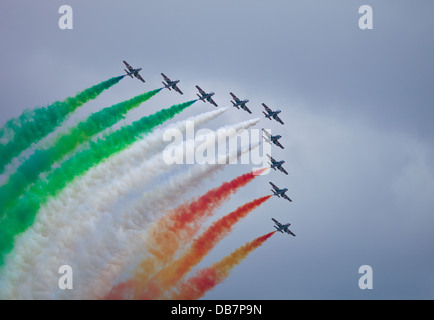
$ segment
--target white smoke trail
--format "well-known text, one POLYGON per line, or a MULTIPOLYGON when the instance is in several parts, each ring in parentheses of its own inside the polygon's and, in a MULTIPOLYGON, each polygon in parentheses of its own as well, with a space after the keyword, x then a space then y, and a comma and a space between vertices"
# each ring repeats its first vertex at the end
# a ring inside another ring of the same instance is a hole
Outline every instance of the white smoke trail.
MULTIPOLYGON (((73 234, 66 233, 61 227, 65 226, 76 225, 75 221, 77 213, 89 212, 88 199, 103 197, 106 193, 105 186, 111 181, 122 180, 122 175, 127 175, 129 171, 152 155, 162 151, 167 144, 162 143, 164 133, 169 129, 174 129, 184 133, 188 122, 196 126, 200 126, 225 112, 228 108, 221 108, 216 110, 199 115, 156 130, 144 139, 137 142, 126 150, 110 158, 106 161, 93 168, 85 175, 69 186, 55 199, 50 200, 48 204, 40 210, 32 227, 26 232, 18 237, 16 241, 14 251, 9 254, 4 267, 0 275, 0 297, 10 299, 55 298, 52 294, 53 288, 58 288, 57 282, 50 281, 43 283, 43 279, 47 279, 49 274, 55 274, 57 279, 59 278, 58 270, 59 266, 67 262, 52 263, 47 267, 48 261, 52 261, 53 257, 62 256, 63 252, 74 248, 68 247, 68 243, 73 244, 75 240, 73 234), (66 249, 57 242, 59 238, 67 245, 66 249), (35 268, 39 268, 41 272, 35 272, 35 268)), ((91 223, 90 219, 86 223, 91 223)))
MULTIPOLYGON (((83 247, 75 251, 73 261, 80 264, 79 269, 86 268, 83 283, 87 290, 80 291, 74 290, 74 298, 96 299, 104 297, 108 292, 121 271, 141 252, 146 233, 146 226, 163 214, 190 190, 200 185, 202 181, 224 167, 223 164, 193 165, 189 170, 169 179, 167 183, 159 186, 145 193, 132 210, 125 213, 104 216, 104 224, 100 219, 98 225, 112 225, 112 228, 105 228, 99 231, 99 236, 102 241, 99 245, 94 242, 94 245, 88 248, 83 247), (108 233, 104 236, 101 235, 101 231, 108 233), (89 279, 95 279, 92 283, 89 279)), ((257 123, 259 119, 255 119, 240 124, 238 129, 245 129, 257 123)), ((233 150, 228 157, 232 159, 238 157, 238 150, 233 150)), ((89 231, 87 234, 91 237, 90 242, 95 240, 89 231)), ((228 135, 223 130, 219 129, 222 135, 228 135)), ((87 242, 81 241, 83 245, 87 242)))
MULTIPOLYGON (((56 282, 59 278, 58 267, 75 259, 68 259, 67 252, 85 252, 86 246, 82 242, 77 245, 77 229, 90 231, 92 245, 101 232, 100 228, 106 225, 96 225, 95 221, 102 219, 110 220, 114 218, 109 213, 101 211, 96 208, 90 210, 86 202, 77 207, 68 207, 68 201, 63 201, 61 196, 55 201, 50 202, 51 215, 40 211, 40 217, 44 217, 45 226, 38 222, 25 234, 31 236, 24 241, 24 245, 17 246, 18 250, 14 250, 15 258, 12 263, 6 263, 9 270, 6 274, 6 278, 9 282, 2 281, 2 296, 6 298, 41 298, 52 299, 67 294, 66 298, 70 298, 66 291, 59 290, 56 282), (58 232, 54 236, 46 233, 54 230, 58 232), (30 258, 37 256, 36 262, 30 258), (49 248, 44 247, 45 243, 49 248)), ((126 174, 131 179, 126 183, 118 184, 118 191, 124 189, 145 177, 147 172, 145 169, 140 176, 126 174)), ((85 193, 89 195, 95 184, 92 178, 88 185, 81 183, 85 193)), ((74 198, 78 194, 71 189, 66 190, 66 199, 74 198)), ((79 276, 84 274, 83 270, 87 268, 85 262, 81 268, 76 268, 73 263, 69 263, 76 270, 80 270, 79 276)), ((245 125, 249 126, 256 122, 249 121, 234 127, 238 129, 245 125)), ((74 283, 80 283, 79 277, 75 276, 74 283)), ((113 221, 109 224, 116 226, 118 222, 113 221)), ((150 161, 156 165, 162 162, 150 161)), ((80 292, 76 287, 73 293, 80 292)), ((82 277, 84 284, 87 277, 82 277)), ((114 190, 107 190, 108 194, 114 190)), ((106 176, 102 171, 101 176, 106 176)), ((82 297, 78 294, 77 298, 82 297)))

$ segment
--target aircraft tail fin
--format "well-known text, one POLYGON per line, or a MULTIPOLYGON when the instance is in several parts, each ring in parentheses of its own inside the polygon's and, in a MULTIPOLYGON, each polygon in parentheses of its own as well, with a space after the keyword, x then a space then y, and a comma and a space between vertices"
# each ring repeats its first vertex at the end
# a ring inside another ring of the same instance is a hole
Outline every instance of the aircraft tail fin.
POLYGON ((271 119, 268 114, 263 111, 262 113, 266 116, 265 117, 269 119, 270 121, 271 119))

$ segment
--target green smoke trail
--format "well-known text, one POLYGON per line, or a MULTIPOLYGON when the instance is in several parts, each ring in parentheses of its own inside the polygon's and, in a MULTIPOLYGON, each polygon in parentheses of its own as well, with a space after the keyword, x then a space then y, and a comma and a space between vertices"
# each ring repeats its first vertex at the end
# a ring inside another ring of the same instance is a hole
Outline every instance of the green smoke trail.
POLYGON ((40 173, 49 170, 52 164, 61 159, 80 144, 90 140, 91 137, 116 123, 123 118, 126 113, 130 110, 137 107, 142 103, 148 100, 162 90, 160 88, 137 96, 94 113, 85 120, 64 134, 61 134, 55 142, 54 146, 48 149, 36 150, 9 178, 8 182, 4 185, 0 187, 0 213, 5 211, 10 203, 11 203, 20 195, 24 192, 27 187, 38 179, 40 173))
POLYGON ((23 196, 19 199, 7 210, 7 214, 0 222, 0 266, 4 265, 4 259, 7 253, 13 249, 14 240, 15 236, 25 231, 28 227, 32 225, 38 211, 51 197, 55 197, 64 188, 75 179, 84 174, 91 168, 114 154, 120 152, 142 137, 144 134, 148 134, 157 126, 172 118, 176 115, 193 104, 197 100, 194 100, 180 104, 175 105, 152 114, 116 131, 105 137, 91 143, 90 148, 80 152, 64 162, 61 167, 54 170, 44 180, 39 180, 29 188, 23 196))
POLYGON ((3 171, 9 162, 34 143, 40 140, 59 126, 66 118, 72 112, 87 102, 94 99, 101 94, 104 90, 108 89, 119 82, 125 76, 118 76, 102 82, 80 92, 75 97, 69 97, 62 101, 57 101, 50 105, 33 110, 24 111, 18 118, 9 120, 0 130, 0 138, 7 137, 8 141, 4 144, 0 144, 0 175, 3 171))

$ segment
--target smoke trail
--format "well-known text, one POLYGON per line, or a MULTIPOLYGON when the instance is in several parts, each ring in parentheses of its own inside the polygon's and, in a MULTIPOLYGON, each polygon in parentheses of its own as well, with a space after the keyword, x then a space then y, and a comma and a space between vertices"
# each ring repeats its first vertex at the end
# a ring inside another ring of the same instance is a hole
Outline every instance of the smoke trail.
MULTIPOLYGON (((160 269, 172 260, 176 253, 182 249, 194 236, 199 230, 204 221, 211 216, 224 201, 228 200, 230 196, 253 180, 264 169, 257 172, 251 172, 244 174, 209 191, 199 198, 192 200, 181 205, 164 216, 147 232, 144 248, 151 256, 140 263, 135 278, 138 283, 145 284, 151 275, 160 269), (165 229, 165 233, 160 231, 165 229)), ((137 292, 141 292, 144 287, 137 289, 137 292)))
POLYGON ((174 292, 170 297, 171 299, 180 300, 186 300, 199 299, 207 292, 225 280, 229 275, 233 268, 248 256, 248 254, 260 246, 277 231, 273 231, 252 241, 237 249, 228 256, 224 258, 220 261, 207 268, 203 269, 196 273, 196 275, 191 277, 182 283, 177 285, 177 292, 174 292))
POLYGON ((67 98, 62 101, 58 101, 48 106, 29 111, 24 111, 19 118, 9 120, 0 130, 0 138, 5 137, 9 140, 4 144, 0 144, 0 174, 3 172, 6 166, 11 160, 33 144, 41 139, 58 127, 66 118, 72 112, 85 103, 95 98, 105 90, 118 83, 124 76, 117 76, 86 89, 75 96, 67 98))
MULTIPOLYGON (((135 299, 158 299, 164 296, 164 293, 174 286, 196 265, 214 248, 216 244, 231 232, 234 225, 252 211, 269 199, 272 195, 268 195, 254 200, 239 207, 234 211, 216 221, 197 238, 196 238, 186 252, 179 258, 163 268, 147 282, 143 282, 143 280, 136 276, 129 283, 134 288, 135 299)), ((163 245, 154 248, 163 254, 168 251, 163 245)), ((124 282, 121 286, 127 292, 132 290, 124 282)), ((162 239, 162 233, 173 232, 165 229, 165 232, 162 228, 158 234, 162 239)), ((182 239, 183 243, 190 240, 191 235, 187 235, 187 239, 182 239)), ((114 291, 120 293, 115 286, 114 291)), ((148 270, 140 270, 145 273, 148 270)), ((166 242, 165 245, 170 245, 166 242)), ((176 233, 181 234, 175 230, 176 233)))
MULTIPOLYGON (((144 240, 147 234, 146 228, 149 223, 154 221, 191 189, 197 187, 218 170, 222 169, 225 165, 197 165, 192 167, 186 172, 170 178, 168 182, 143 194, 142 199, 134 206, 133 210, 124 211, 116 216, 111 215, 104 221, 98 220, 97 225, 109 226, 103 229, 108 232, 106 236, 99 235, 100 243, 90 247, 85 246, 85 240, 81 240, 84 249, 73 252, 75 257, 70 260, 83 263, 80 269, 86 268, 85 282, 82 287, 87 287, 88 292, 75 290, 72 294, 89 299, 101 298, 105 296, 122 270, 131 263, 131 259, 139 256, 143 251, 144 240), (113 229, 108 225, 113 224, 113 229)), ((258 119, 241 123, 237 126, 246 128, 256 123, 258 119)), ((231 158, 239 156, 235 150, 228 156, 231 158)))
MULTIPOLYGON (((216 244, 232 231, 233 226, 248 214, 269 199, 272 195, 268 195, 254 200, 239 207, 234 211, 223 217, 215 222, 196 239, 193 242, 186 253, 156 274, 150 281, 157 283, 159 289, 162 294, 175 285, 214 248, 216 244)), ((139 298, 141 299, 146 298, 158 299, 162 295, 150 296, 148 292, 143 292, 139 298)))
POLYGON ((163 109, 149 116, 143 118, 106 136, 104 140, 100 139, 95 142, 90 142, 90 148, 78 153, 63 163, 62 166, 52 171, 46 179, 39 180, 29 188, 27 192, 17 201, 12 205, 7 214, 0 222, 0 268, 3 264, 5 255, 11 251, 13 247, 13 242, 16 235, 22 232, 32 224, 37 213, 40 207, 45 204, 48 199, 55 196, 68 184, 76 178, 82 175, 91 168, 112 155, 121 151, 136 141, 144 134, 148 134, 155 127, 174 117, 174 116, 193 104, 196 100, 187 102, 163 109))
POLYGON ((38 179, 40 173, 50 169, 52 164, 61 159, 80 144, 90 140, 96 134, 108 128, 123 118, 127 112, 148 100, 162 90, 157 89, 139 95, 135 97, 96 112, 89 116, 86 120, 79 123, 76 127, 72 128, 66 133, 60 134, 52 147, 47 149, 37 150, 10 176, 6 184, 0 187, 0 212, 4 212, 10 203, 22 194, 27 187, 38 179))
MULTIPOLYGON (((170 179, 168 183, 144 194, 143 200, 147 199, 150 205, 142 205, 141 210, 134 210, 126 214, 124 210, 116 220, 118 228, 116 236, 112 236, 110 243, 115 245, 121 248, 121 250, 115 250, 110 247, 103 251, 95 252, 84 259, 103 259, 106 251, 111 251, 111 259, 95 269, 92 268, 88 269, 91 277, 86 285, 88 287, 87 292, 82 292, 79 296, 87 299, 104 298, 121 273, 131 266, 136 264, 135 260, 143 253, 143 248, 147 232, 145 228, 150 223, 166 212, 167 208, 173 207, 187 192, 194 188, 203 186, 203 183, 219 170, 223 169, 224 165, 207 165, 193 166, 186 172, 178 175, 170 179), (170 193, 170 197, 165 196, 170 193)), ((230 157, 237 157, 237 151, 230 153, 230 157)), ((92 262, 87 265, 93 265, 92 262)))
MULTIPOLYGON (((165 145, 162 141, 164 133, 168 130, 176 129, 184 132, 189 124, 193 123, 194 127, 200 126, 225 112, 228 108, 222 108, 198 115, 157 130, 142 140, 135 142, 131 147, 93 168, 85 175, 63 190, 56 198, 51 200, 40 210, 33 226, 16 240, 14 251, 9 255, 4 273, 0 278, 0 287, 6 288, 14 286, 16 291, 15 297, 23 297, 23 294, 18 287, 26 288, 21 291, 30 291, 37 281, 30 282, 23 279, 26 274, 38 275, 40 269, 49 269, 51 265, 55 266, 64 263, 69 259, 68 255, 72 249, 72 243, 84 237, 81 233, 85 231, 89 221, 100 218, 105 214, 102 206, 116 199, 120 193, 124 193, 134 187, 134 183, 147 179, 149 170, 137 170, 137 166, 141 161, 145 164, 156 161, 146 161, 152 154, 161 152, 165 145), (19 286, 11 277, 21 277, 19 286)), ((100 230, 108 228, 107 224, 100 224, 100 230)), ((52 288, 54 284, 47 281, 46 288, 52 288)), ((53 274, 52 279, 56 280, 59 274, 53 274)), ((157 160, 161 161, 160 156, 156 156, 157 160)), ((105 241, 110 243, 110 238, 105 241)), ((42 279, 44 275, 37 278, 42 279)))
MULTIPOLYGON (((56 267, 59 263, 65 263, 65 259, 75 266, 74 262, 84 262, 75 270, 82 270, 80 279, 84 281, 80 289, 75 288, 73 292, 58 292, 57 294, 69 295, 66 298, 71 298, 70 294, 75 294, 77 298, 88 298, 103 297, 113 284, 110 280, 103 281, 102 287, 88 283, 91 278, 101 275, 99 280, 103 280, 102 271, 109 266, 107 272, 111 278, 116 277, 118 273, 114 270, 118 264, 127 263, 131 257, 129 251, 134 243, 143 238, 143 229, 139 230, 139 236, 134 230, 124 229, 120 221, 123 217, 114 217, 104 212, 91 212, 82 208, 77 208, 74 217, 54 214, 64 210, 63 204, 56 201, 51 201, 53 205, 53 215, 56 219, 47 217, 43 223, 50 225, 52 229, 59 229, 60 238, 51 238, 47 240, 54 246, 52 255, 47 256, 41 251, 46 251, 45 245, 48 229, 36 226, 32 227, 32 236, 28 237, 21 246, 25 256, 16 256, 14 251, 14 263, 8 263, 10 257, 0 280, 4 298, 9 288, 12 292, 6 298, 24 297, 29 298, 47 298, 47 290, 57 287, 58 275, 56 267), (87 230, 91 229, 91 240, 94 246, 88 247, 89 241, 74 232, 69 226, 87 230), (63 251, 72 250, 76 252, 76 258, 66 257, 63 251), (83 288, 88 286, 93 291, 103 290, 103 294, 86 293, 83 288), (28 289, 33 287, 41 288, 37 296, 31 296, 33 290, 28 289), (31 257, 32 253, 43 260, 37 261, 29 260, 24 257, 31 257), (22 279, 26 275, 38 275, 29 282, 22 279), (108 221, 96 220, 92 217, 100 218, 103 216, 108 217, 108 221), (73 244, 78 237, 83 244, 79 246, 73 244), (33 232, 36 228, 39 232, 33 232), (62 240, 66 244, 62 246, 62 240), (89 219, 94 221, 88 223, 89 219), (29 247, 29 243, 34 245, 29 247), (126 254, 122 256, 126 249, 126 254), (37 271, 39 267, 41 271, 37 271)), ((211 166, 195 166, 198 170, 192 170, 183 176, 182 180, 178 179, 179 184, 196 178, 204 177, 203 171, 204 167, 208 167, 207 171, 213 171, 211 166)), ((241 128, 256 123, 256 120, 236 125, 241 128)), ((152 200, 158 202, 158 198, 164 197, 164 193, 156 195, 152 200)), ((141 240, 136 251, 140 252, 141 240)), ((146 171, 140 174, 146 177, 146 171)), ((119 184, 124 185, 121 178, 119 184)), ((182 188, 184 193, 189 190, 182 188)), ((38 214, 38 220, 43 217, 38 214)), ((237 156, 236 151, 232 156, 237 156)), ((85 187, 81 183, 79 187, 85 187)), ((87 188, 92 189, 92 185, 87 188)), ((137 213, 142 215, 147 213, 137 213)))

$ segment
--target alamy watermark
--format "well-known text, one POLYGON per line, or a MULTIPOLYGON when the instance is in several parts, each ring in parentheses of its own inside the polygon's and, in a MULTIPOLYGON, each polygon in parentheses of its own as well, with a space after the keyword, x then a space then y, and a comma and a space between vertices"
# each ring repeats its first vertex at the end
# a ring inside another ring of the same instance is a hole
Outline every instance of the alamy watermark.
POLYGON ((58 284, 59 288, 63 290, 67 289, 72 290, 73 288, 73 271, 71 266, 69 265, 63 265, 59 267, 58 273, 63 275, 59 276, 58 284))
POLYGON ((63 5, 59 7, 58 13, 63 15, 59 18, 58 25, 61 30, 69 29, 72 30, 73 28, 73 11, 71 6, 67 5, 63 5))
MULTIPOLYGON (((249 129, 221 128, 216 131, 208 129, 200 129, 195 132, 194 121, 186 121, 186 128, 185 133, 181 130, 174 128, 167 129, 163 135, 164 142, 170 142, 163 151, 163 160, 167 165, 182 164, 251 164, 253 171, 269 167, 267 160, 267 154, 271 155, 271 144, 267 143, 263 143, 262 133, 260 129, 249 129)), ((268 174, 269 170, 265 170, 263 174, 268 174)))
POLYGON ((358 285, 361 290, 372 289, 373 289, 373 270, 371 266, 369 265, 363 265, 359 267, 358 273, 363 275, 359 278, 358 285))

